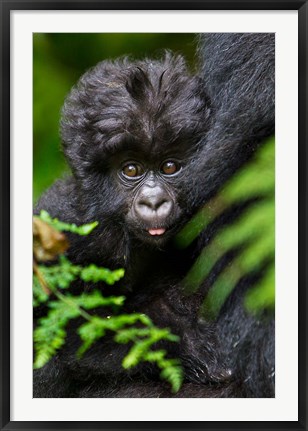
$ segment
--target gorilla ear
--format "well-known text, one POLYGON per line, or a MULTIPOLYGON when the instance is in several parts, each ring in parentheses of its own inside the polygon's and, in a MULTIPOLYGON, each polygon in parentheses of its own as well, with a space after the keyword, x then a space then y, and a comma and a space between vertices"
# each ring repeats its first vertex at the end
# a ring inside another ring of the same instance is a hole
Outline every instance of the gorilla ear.
POLYGON ((145 97, 147 92, 152 90, 152 85, 147 75, 142 68, 141 68, 137 66, 132 72, 125 85, 128 92, 134 99, 138 101, 142 101, 145 97))

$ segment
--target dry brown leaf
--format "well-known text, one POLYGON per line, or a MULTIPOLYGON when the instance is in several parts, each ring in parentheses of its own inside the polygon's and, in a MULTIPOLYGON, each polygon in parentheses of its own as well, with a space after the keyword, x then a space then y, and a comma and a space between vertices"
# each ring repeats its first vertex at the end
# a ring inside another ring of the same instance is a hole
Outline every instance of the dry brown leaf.
POLYGON ((34 257, 36 261, 49 261, 55 259, 59 254, 64 253, 67 249, 69 245, 68 241, 64 233, 60 232, 56 230, 47 223, 43 221, 37 217, 33 217, 33 249, 34 257))

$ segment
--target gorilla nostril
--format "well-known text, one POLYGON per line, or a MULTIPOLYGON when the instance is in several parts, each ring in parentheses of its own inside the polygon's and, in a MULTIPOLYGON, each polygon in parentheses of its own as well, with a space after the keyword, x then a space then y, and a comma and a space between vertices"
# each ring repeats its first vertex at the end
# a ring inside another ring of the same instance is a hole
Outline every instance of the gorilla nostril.
POLYGON ((160 199, 155 196, 152 197, 144 198, 137 203, 138 206, 144 206, 154 211, 156 211, 162 206, 168 202, 165 198, 161 199, 160 199))
POLYGON ((171 213, 172 207, 172 202, 166 200, 160 204, 156 210, 158 216, 163 216, 165 217, 171 213))
POLYGON ((173 205, 171 201, 165 198, 159 199, 156 197, 152 198, 148 197, 149 198, 144 198, 139 200, 136 204, 136 210, 139 215, 143 218, 156 217, 167 217, 171 213, 173 205))

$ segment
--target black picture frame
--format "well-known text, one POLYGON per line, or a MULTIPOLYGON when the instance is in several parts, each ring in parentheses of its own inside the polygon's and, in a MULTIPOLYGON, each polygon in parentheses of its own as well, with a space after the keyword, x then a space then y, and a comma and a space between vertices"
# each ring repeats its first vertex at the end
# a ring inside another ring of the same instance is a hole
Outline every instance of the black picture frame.
POLYGON ((20 430, 25 429, 52 430, 73 429, 97 430, 136 429, 145 430, 160 429, 161 431, 174 428, 183 430, 200 429, 218 429, 222 430, 237 429, 283 429, 288 430, 307 429, 306 409, 307 395, 306 363, 307 347, 307 324, 306 317, 307 301, 306 288, 307 232, 306 228, 307 208, 307 178, 306 174, 307 158, 306 145, 308 141, 307 131, 308 117, 307 113, 308 49, 307 37, 308 31, 308 5, 306 0, 194 0, 189 2, 185 0, 153 1, 137 0, 133 1, 91 0, 87 1, 67 0, 46 1, 42 0, 0 0, 1 26, 1 118, 0 122, 1 140, 1 235, 0 243, 1 251, 1 350, 1 393, 0 406, 1 430, 20 430), (299 378, 298 385, 299 391, 298 422, 215 422, 115 422, 90 422, 80 421, 63 422, 57 421, 49 422, 11 422, 10 417, 10 89, 10 12, 16 10, 297 10, 299 29, 298 37, 299 47, 299 231, 299 378))

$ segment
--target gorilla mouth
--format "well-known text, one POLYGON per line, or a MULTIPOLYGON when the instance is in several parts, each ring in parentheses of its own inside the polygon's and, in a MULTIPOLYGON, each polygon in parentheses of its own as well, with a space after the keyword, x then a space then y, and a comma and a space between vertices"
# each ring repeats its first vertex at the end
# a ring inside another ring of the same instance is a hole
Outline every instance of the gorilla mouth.
POLYGON ((165 228, 151 228, 153 229, 148 229, 148 233, 153 236, 160 236, 164 234, 166 230, 165 228))

